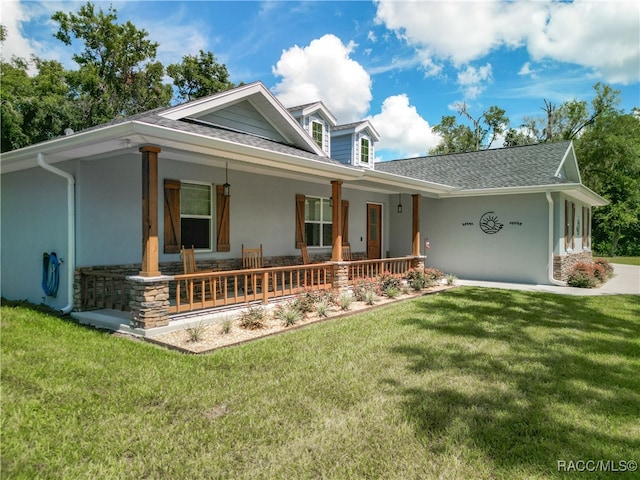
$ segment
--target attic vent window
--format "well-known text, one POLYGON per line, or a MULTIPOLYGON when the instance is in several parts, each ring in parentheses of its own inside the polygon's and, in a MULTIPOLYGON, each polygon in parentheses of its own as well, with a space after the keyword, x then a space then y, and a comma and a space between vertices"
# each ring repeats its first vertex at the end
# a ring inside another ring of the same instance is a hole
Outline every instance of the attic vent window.
POLYGON ((321 123, 317 122, 312 122, 312 135, 313 139, 320 148, 323 148, 323 126, 321 123))

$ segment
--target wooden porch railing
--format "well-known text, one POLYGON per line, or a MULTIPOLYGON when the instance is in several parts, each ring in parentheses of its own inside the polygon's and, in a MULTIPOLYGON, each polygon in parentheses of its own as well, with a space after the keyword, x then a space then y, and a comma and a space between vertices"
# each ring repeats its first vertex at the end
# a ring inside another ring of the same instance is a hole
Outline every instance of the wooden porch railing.
POLYGON ((411 269, 413 257, 402 257, 400 258, 393 258, 370 260, 351 261, 349 267, 349 284, 352 285, 359 280, 370 278, 374 278, 386 272, 395 275, 404 275, 411 269))
MULTIPOLYGON (((174 314, 197 310, 257 301, 267 303, 270 299, 294 295, 308 289, 315 290, 324 290, 333 288, 333 262, 314 264, 240 270, 227 270, 175 275, 170 282, 170 301, 169 314, 174 314)), ((81 271, 81 302, 82 310, 100 309, 116 309, 126 311, 130 310, 129 304, 131 287, 124 274, 111 273, 98 270, 81 271)), ((354 285, 358 280, 376 277, 386 272, 396 275, 404 275, 412 266, 412 257, 371 260, 362 260, 349 262, 349 285, 354 285)))
POLYGON ((97 270, 95 271, 85 271, 81 272, 81 310, 104 309, 114 309, 124 311, 129 311, 130 287, 124 274, 116 274, 97 270))
POLYGON ((185 312, 200 309, 258 301, 267 303, 269 299, 297 294, 307 289, 320 290, 332 288, 332 277, 333 267, 331 263, 316 264, 227 271, 205 272, 200 273, 175 275, 172 283, 175 282, 175 300, 169 308, 169 314, 185 312))

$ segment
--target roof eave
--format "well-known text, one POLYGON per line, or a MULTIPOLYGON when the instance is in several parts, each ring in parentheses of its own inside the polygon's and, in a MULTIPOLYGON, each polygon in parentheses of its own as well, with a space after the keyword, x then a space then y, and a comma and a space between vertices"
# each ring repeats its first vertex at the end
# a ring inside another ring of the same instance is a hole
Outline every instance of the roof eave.
POLYGON ((564 184, 536 185, 532 186, 503 187, 478 189, 459 189, 449 192, 446 196, 453 197, 468 197, 494 195, 508 195, 534 193, 557 192, 563 192, 576 199, 585 202, 592 206, 604 206, 608 204, 608 201, 583 185, 579 183, 566 183, 564 184))

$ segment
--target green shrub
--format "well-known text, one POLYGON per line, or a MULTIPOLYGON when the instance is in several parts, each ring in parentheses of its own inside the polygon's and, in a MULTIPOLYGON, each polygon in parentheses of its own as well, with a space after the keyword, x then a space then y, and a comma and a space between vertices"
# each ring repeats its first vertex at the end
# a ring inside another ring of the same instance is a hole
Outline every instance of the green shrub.
POLYGON ((345 311, 349 310, 354 299, 354 298, 351 294, 347 293, 344 293, 340 295, 339 300, 339 305, 341 309, 341 310, 345 311))
POLYGON ((594 260, 594 264, 600 266, 602 269, 604 274, 601 280, 601 281, 605 281, 613 276, 613 267, 609 261, 603 258, 595 258, 594 260))
POLYGON ((451 274, 447 274, 445 278, 446 278, 446 281, 447 285, 455 285, 456 280, 457 282, 457 278, 455 275, 451 274))
POLYGON ((572 287, 585 288, 593 288, 596 286, 596 282, 595 278, 590 276, 582 271, 572 271, 569 275, 567 281, 567 285, 572 287))
POLYGON ((394 286, 387 286, 383 291, 385 296, 391 299, 393 299, 399 296, 400 292, 399 288, 394 286))
POLYGON ((230 319, 229 318, 225 318, 222 323, 220 333, 223 334, 227 334, 231 331, 232 323, 230 319))
POLYGON ((364 299, 363 301, 368 305, 374 305, 375 303, 378 299, 377 293, 373 290, 367 290, 364 295, 364 299))
POLYGON ((430 286, 434 285, 444 278, 445 278, 445 274, 441 271, 435 268, 424 268, 424 276, 426 280, 426 286, 430 286))
POLYGON ((264 308, 260 306, 250 306, 247 310, 243 311, 240 315, 240 325, 242 328, 254 330, 259 329, 266 327, 264 323, 266 315, 264 308))
POLYGON ((274 317, 282 322, 286 326, 290 326, 294 325, 302 319, 304 315, 302 311, 298 310, 295 300, 283 304, 279 304, 274 311, 274 317))
POLYGON ((415 268, 407 271, 406 277, 409 283, 414 290, 419 291, 426 286, 426 279, 423 268, 415 268))
POLYGON ((330 310, 331 304, 327 299, 323 299, 315 303, 315 309, 317 314, 321 317, 327 317, 330 310))
POLYGON ((204 334, 205 328, 201 321, 199 324, 191 327, 186 328, 186 331, 189 337, 189 342, 198 342, 202 340, 204 334))
POLYGON ((389 288, 394 288, 399 289, 401 285, 401 279, 398 275, 394 275, 386 271, 384 273, 378 276, 377 280, 380 291, 385 292, 389 288))
POLYGON ((378 286, 376 281, 372 279, 363 279, 357 281, 353 288, 353 295, 356 301, 364 301, 368 291, 374 292, 377 296, 378 286))

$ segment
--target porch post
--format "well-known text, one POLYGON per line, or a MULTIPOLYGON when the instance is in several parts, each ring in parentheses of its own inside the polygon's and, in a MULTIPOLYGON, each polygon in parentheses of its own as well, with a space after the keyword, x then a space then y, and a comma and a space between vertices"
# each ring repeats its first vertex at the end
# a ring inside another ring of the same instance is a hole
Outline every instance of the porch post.
POLYGON ((157 277, 161 275, 159 268, 158 235, 158 154, 162 149, 152 146, 143 146, 138 149, 142 154, 142 268, 139 275, 143 277, 157 277))
POLYGON ((341 216, 342 212, 342 200, 341 187, 343 182, 339 180, 331 180, 332 188, 332 261, 337 262, 342 262, 342 241, 343 237, 341 216))
POLYGON ((412 255, 415 257, 420 256, 420 202, 421 196, 418 194, 413 194, 412 197, 412 255))

